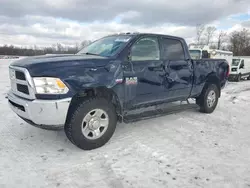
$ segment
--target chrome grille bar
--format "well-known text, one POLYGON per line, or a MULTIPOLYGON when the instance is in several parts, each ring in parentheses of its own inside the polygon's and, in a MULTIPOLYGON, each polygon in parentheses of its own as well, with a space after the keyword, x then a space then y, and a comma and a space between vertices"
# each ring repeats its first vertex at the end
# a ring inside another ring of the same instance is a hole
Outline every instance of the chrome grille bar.
POLYGON ((14 94, 21 97, 28 99, 35 99, 35 95, 34 84, 32 79, 27 69, 19 67, 11 66, 9 68, 9 72, 11 85, 11 89, 14 94), (26 93, 18 90, 17 84, 19 84, 24 85, 28 87, 28 92, 29 94, 26 93), (25 77, 25 80, 23 80, 17 79, 16 72, 18 71, 24 73, 25 77))

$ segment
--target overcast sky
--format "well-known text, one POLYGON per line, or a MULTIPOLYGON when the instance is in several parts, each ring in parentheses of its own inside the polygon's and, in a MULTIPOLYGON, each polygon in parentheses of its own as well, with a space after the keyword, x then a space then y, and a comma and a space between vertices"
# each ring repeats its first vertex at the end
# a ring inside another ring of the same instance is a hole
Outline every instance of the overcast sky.
POLYGON ((250 0, 105 0, 27 0, 0 0, 0 45, 5 44, 23 45, 27 46, 35 44, 39 46, 50 45, 59 42, 65 44, 70 44, 79 43, 83 40, 92 40, 114 32, 127 32, 129 31, 162 33, 184 37, 190 43, 195 36, 195 24, 210 24, 214 25, 220 30, 230 31, 239 29, 243 27, 250 27, 250 0))

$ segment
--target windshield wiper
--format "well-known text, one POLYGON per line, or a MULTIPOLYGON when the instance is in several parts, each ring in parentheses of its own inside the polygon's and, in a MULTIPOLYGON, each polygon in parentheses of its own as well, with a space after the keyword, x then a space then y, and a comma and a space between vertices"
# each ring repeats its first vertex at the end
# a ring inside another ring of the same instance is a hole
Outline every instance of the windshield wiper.
POLYGON ((101 55, 93 53, 87 52, 82 54, 91 55, 101 56, 101 55))

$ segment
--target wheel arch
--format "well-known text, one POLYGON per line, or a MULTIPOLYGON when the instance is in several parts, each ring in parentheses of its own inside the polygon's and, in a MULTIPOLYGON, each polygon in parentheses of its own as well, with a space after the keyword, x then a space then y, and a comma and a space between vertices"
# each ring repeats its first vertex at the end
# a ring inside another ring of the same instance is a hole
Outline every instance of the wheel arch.
POLYGON ((93 97, 101 97, 106 99, 114 104, 116 111, 117 115, 122 115, 122 109, 123 109, 121 101, 118 97, 118 96, 114 90, 111 89, 113 88, 108 88, 104 86, 100 86, 102 87, 90 88, 88 88, 80 91, 78 92, 73 96, 68 110, 67 117, 66 121, 71 118, 70 116, 75 109, 80 103, 88 98, 93 97))
POLYGON ((221 88, 220 79, 215 75, 217 74, 214 73, 210 74, 207 78, 205 82, 205 84, 203 88, 203 90, 207 88, 209 85, 214 84, 216 85, 219 91, 219 98, 221 95, 221 88))

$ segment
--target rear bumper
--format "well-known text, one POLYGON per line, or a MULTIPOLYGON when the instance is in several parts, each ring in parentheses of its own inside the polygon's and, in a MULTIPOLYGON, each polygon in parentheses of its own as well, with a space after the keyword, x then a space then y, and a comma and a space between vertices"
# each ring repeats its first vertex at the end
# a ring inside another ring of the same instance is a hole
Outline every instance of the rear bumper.
POLYGON ((40 126, 44 125, 45 126, 51 126, 51 128, 56 127, 62 127, 65 123, 69 106, 71 101, 71 98, 64 99, 58 100, 26 100, 15 95, 10 91, 9 90, 8 97, 9 105, 10 107, 17 115, 26 120, 32 124, 40 126))

